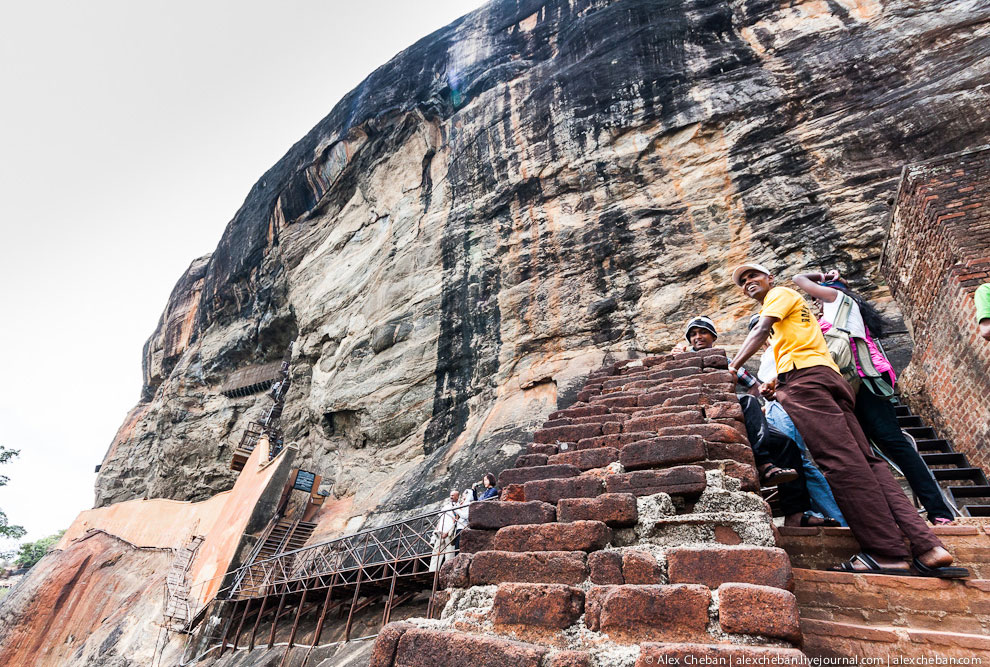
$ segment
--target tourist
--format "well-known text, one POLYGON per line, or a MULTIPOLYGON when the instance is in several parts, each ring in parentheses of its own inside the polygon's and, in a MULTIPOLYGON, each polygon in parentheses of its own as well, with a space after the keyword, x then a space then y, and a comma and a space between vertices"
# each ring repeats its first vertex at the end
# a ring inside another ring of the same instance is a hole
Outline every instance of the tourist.
POLYGON ((500 491, 496 486, 496 479, 495 475, 491 473, 487 473, 483 478, 482 482, 484 489, 480 495, 479 501, 480 500, 498 499, 500 491))
POLYGON ((904 575, 918 574, 950 578, 969 576, 967 568, 949 567, 954 559, 915 510, 893 477, 885 461, 873 453, 855 416, 853 392, 848 382, 844 381, 829 353, 822 333, 807 304, 795 290, 777 285, 769 270, 758 264, 742 264, 733 271, 732 280, 748 296, 761 304, 760 319, 744 342, 738 354, 729 364, 729 370, 735 372, 770 339, 779 377, 768 384, 785 408, 826 477, 845 518, 862 550, 838 568, 847 571, 904 575), (905 536, 910 544, 910 552, 905 548, 905 536))
POLYGON ((442 505, 440 513, 436 515, 436 523, 431 542, 433 553, 430 564, 429 571, 436 571, 448 560, 452 559, 456 554, 457 546, 454 539, 459 538, 458 519, 458 510, 461 506, 460 499, 460 494, 456 489, 450 491, 449 499, 442 505))
MULTIPOLYGON (((747 372, 736 374, 743 391, 738 398, 743 411, 746 430, 763 487, 778 487, 781 510, 785 518, 785 526, 840 526, 839 522, 829 517, 820 517, 810 513, 811 501, 801 468, 801 456, 796 443, 768 424, 757 397, 746 392, 759 386, 756 378, 747 372)), ((708 317, 695 317, 688 324, 685 334, 693 352, 712 348, 718 336, 714 323, 708 317)))
POLYGON ((825 333, 838 322, 844 331, 848 331, 859 385, 855 390, 855 414, 865 434, 902 472, 913 491, 927 511, 928 520, 937 526, 953 523, 954 514, 945 501, 940 488, 928 466, 900 428, 891 398, 896 377, 890 363, 875 342, 875 338, 882 335, 885 322, 873 306, 852 291, 842 282, 838 270, 826 273, 806 273, 795 276, 794 281, 799 288, 813 298, 822 311, 820 325, 825 333), (840 304, 847 303, 848 316, 839 321, 840 304))
POLYGON ((979 335, 986 340, 990 341, 990 283, 986 283, 978 287, 974 295, 976 310, 977 314, 976 316, 978 325, 979 335))
MULTIPOLYGON (((822 473, 809 457, 808 451, 803 439, 782 405, 776 400, 772 385, 767 384, 777 377, 776 365, 772 349, 768 344, 760 360, 760 366, 756 375, 762 386, 767 388, 761 393, 766 400, 764 409, 768 423, 793 441, 801 451, 801 464, 805 479, 805 484, 811 501, 812 509, 823 517, 831 517, 840 526, 847 528, 847 524, 822 473)), ((753 315, 749 324, 750 331, 759 320, 759 315, 753 315)))

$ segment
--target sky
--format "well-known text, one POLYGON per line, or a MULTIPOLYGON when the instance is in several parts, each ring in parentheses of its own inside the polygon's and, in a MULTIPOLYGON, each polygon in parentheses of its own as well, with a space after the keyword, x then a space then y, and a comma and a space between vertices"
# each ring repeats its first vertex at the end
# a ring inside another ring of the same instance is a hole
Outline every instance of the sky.
MULTIPOLYGON (((0 445, 20 450, 20 456, 0 469, 11 481, 0 489, 0 508, 34 540, 68 527, 78 512, 92 506, 95 471, 123 418, 140 397, 142 345, 155 328, 174 284, 193 259, 211 252, 254 182, 367 75, 413 42, 483 4, 480 0, 257 1, 119 0, 58 1, 0 2, 0 201, 4 202, 0 253, 0 445)), ((17 546, 0 541, 0 550, 17 546)))

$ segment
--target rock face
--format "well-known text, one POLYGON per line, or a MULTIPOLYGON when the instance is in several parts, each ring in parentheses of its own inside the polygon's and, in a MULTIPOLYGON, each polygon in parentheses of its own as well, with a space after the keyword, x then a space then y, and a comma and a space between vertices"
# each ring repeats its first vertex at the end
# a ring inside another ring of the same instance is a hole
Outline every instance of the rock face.
POLYGON ((868 290, 901 164, 985 143, 990 126, 988 68, 990 6, 970 1, 858 0, 771 2, 767 0, 516 0, 492 3, 426 37, 374 72, 256 183, 210 256, 195 261, 180 280, 145 351, 144 392, 108 450, 97 484, 97 506, 141 496, 198 500, 231 486, 230 445, 268 406, 256 396, 226 398, 217 389, 234 370, 280 359, 292 342, 292 385, 282 420, 288 440, 298 443, 302 465, 326 475, 337 501, 331 532, 374 509, 399 511, 436 501, 514 459, 532 427, 573 399, 581 378, 608 357, 662 351, 680 340, 683 323, 696 312, 711 314, 731 344, 753 308, 728 282, 733 263, 755 259, 786 275, 811 267, 837 267, 857 285, 868 290))

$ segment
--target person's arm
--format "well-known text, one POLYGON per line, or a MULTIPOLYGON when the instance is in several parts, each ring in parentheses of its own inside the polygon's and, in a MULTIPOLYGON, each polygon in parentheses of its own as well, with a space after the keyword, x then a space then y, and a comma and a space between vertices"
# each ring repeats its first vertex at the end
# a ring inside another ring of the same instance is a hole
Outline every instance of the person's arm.
POLYGON ((990 341, 990 283, 981 285, 976 291, 975 298, 979 335, 986 340, 990 341))
POLYGON ((751 357, 760 350, 770 335, 773 324, 780 320, 776 317, 764 316, 759 321, 746 338, 740 350, 729 365, 728 368, 732 373, 737 373, 739 368, 751 357))
POLYGON ((838 290, 833 288, 820 285, 819 283, 822 282, 838 280, 840 276, 838 270, 834 270, 827 273, 815 272, 799 274, 794 276, 793 281, 800 289, 809 295, 820 300, 825 303, 832 303, 838 296, 838 290))

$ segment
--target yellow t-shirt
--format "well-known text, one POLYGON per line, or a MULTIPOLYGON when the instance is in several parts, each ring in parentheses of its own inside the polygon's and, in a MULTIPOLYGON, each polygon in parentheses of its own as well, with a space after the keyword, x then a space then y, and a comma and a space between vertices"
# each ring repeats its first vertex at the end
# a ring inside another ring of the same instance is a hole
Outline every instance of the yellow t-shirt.
POLYGON ((773 348, 778 375, 796 369, 816 366, 828 366, 838 373, 839 371, 829 352, 823 335, 818 323, 800 294, 793 289, 776 286, 767 293, 760 313, 761 317, 775 317, 780 319, 773 326, 769 342, 773 348))

